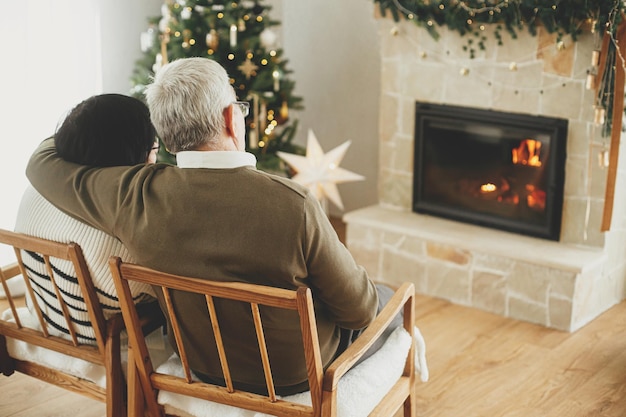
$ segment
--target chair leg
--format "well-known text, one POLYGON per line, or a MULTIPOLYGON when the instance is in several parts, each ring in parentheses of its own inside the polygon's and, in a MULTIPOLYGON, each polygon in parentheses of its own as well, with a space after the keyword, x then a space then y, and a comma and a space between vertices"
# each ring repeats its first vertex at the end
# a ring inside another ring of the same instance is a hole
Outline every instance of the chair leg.
POLYGON ((9 355, 6 345, 6 339, 4 335, 0 335, 0 373, 6 375, 4 376, 9 376, 13 374, 15 369, 15 363, 13 359, 9 355))
POLYGON ((137 369, 134 365, 133 350, 129 348, 128 351, 127 384, 128 414, 127 412, 128 417, 143 417, 145 412, 145 407, 143 395, 139 381, 137 369))
POLYGON ((412 387, 410 391, 409 396, 405 399, 403 407, 404 411, 403 417, 415 417, 416 415, 416 402, 415 398, 414 387, 412 387))
POLYGON ((127 413, 125 397, 125 380, 121 368, 120 339, 118 333, 109 337, 105 346, 105 351, 106 362, 105 366, 106 374, 106 389, 107 393, 106 406, 106 413, 107 417, 126 417, 127 413))

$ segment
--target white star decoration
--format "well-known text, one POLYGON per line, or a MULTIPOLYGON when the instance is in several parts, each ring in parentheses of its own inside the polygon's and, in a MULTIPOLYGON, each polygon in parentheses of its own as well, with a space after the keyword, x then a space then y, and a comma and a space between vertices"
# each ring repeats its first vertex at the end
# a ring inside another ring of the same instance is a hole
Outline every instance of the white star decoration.
POLYGON ((338 207, 343 210, 343 204, 337 188, 336 184, 341 183, 363 180, 365 177, 339 167, 339 165, 352 141, 347 141, 325 154, 322 150, 316 137, 312 130, 309 130, 308 135, 306 152, 306 156, 285 153, 280 151, 276 154, 293 168, 297 173, 292 179, 310 189, 326 209, 326 199, 330 200, 338 207))

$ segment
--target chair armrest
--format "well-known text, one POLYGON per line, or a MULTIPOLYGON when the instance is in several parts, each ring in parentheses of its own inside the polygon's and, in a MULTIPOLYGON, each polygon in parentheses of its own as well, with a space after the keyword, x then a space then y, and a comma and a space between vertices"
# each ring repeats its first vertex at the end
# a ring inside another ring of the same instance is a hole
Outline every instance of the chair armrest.
POLYGON ((12 278, 21 274, 18 263, 16 262, 11 264, 3 266, 0 268, 3 275, 5 279, 7 279, 12 278))
MULTIPOLYGON (((385 330, 397 314, 403 310, 407 302, 411 301, 414 296, 414 285, 411 283, 404 283, 401 287, 397 289, 389 301, 373 321, 367 328, 337 359, 333 361, 324 374, 323 383, 323 391, 335 391, 338 383, 341 378, 363 355, 382 335, 385 330)), ((412 336, 413 333, 413 324, 410 328, 406 329, 412 336)))

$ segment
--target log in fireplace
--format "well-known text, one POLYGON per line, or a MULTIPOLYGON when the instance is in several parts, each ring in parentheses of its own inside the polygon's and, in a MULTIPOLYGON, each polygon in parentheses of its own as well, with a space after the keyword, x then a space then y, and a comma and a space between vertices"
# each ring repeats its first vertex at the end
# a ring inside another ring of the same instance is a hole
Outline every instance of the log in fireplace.
POLYGON ((413 211, 530 236, 559 241, 560 235, 568 121, 562 119, 456 106, 417 102, 416 109, 414 164, 413 211))

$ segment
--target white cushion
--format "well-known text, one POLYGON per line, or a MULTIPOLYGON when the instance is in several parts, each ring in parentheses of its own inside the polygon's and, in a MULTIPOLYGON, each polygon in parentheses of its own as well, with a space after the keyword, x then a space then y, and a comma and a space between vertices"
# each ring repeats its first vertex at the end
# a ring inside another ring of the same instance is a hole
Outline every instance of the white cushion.
MULTIPOLYGON (((106 385, 106 375, 104 367, 90 362, 27 343, 23 341, 7 337, 7 349, 10 356, 16 359, 31 361, 74 376, 89 380, 104 389, 106 385)), ((37 320, 26 307, 21 307, 16 310, 22 325, 25 327, 37 330, 42 330, 37 320)), ((6 321, 15 322, 11 309, 7 309, 2 314, 2 320, 6 321)))
MULTIPOLYGON (((103 388, 106 388, 106 370, 103 366, 38 346, 27 343, 7 336, 7 349, 10 356, 16 359, 34 362, 65 373, 90 381, 103 388)), ((158 364, 163 362, 172 354, 172 349, 162 335, 159 328, 146 337, 153 363, 158 364)), ((21 307, 16 310, 22 326, 37 330, 42 330, 35 316, 31 314, 27 307, 21 307)), ((127 335, 122 331, 121 338, 121 351, 122 369, 126 373, 127 353, 127 335)), ((7 309, 2 314, 2 320, 15 322, 11 309, 7 309)))
MULTIPOLYGON (((411 336, 404 328, 400 327, 393 332, 382 347, 369 358, 346 373, 339 382, 338 389, 338 417, 366 417, 390 389, 402 374, 411 342, 411 336)), ((268 415, 169 392, 160 390, 157 401, 164 406, 166 413, 170 413, 184 416, 205 417, 217 416, 224 417, 264 417, 268 415)), ((182 366, 178 357, 175 353, 169 360, 157 368, 157 372, 176 376, 183 377, 182 366)), ((282 398, 285 400, 307 405, 311 405, 310 391, 282 398)), ((194 380, 200 380, 194 375, 194 380)))

